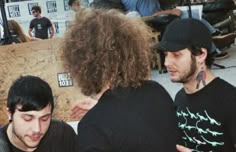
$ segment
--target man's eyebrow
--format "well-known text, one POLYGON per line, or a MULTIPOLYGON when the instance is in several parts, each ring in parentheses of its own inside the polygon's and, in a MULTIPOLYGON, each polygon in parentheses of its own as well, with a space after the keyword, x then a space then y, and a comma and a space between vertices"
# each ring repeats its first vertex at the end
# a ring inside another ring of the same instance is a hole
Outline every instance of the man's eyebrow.
POLYGON ((24 113, 23 112, 22 116, 29 116, 33 117, 35 115, 24 113))
POLYGON ((45 117, 50 116, 53 114, 49 113, 47 114, 46 114, 40 117, 45 117))
MULTIPOLYGON (((40 118, 50 116, 53 114, 51 113, 47 113, 47 114, 40 116, 40 118)), ((34 115, 32 114, 24 113, 21 115, 25 116, 29 116, 34 117, 34 115)))

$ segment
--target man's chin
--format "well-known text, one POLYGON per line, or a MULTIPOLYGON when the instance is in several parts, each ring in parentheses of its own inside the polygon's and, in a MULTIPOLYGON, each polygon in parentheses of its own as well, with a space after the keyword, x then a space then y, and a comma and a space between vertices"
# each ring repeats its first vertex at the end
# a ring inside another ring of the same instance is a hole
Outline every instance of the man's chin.
POLYGON ((40 140, 36 140, 38 141, 31 141, 25 142, 25 144, 28 148, 32 149, 37 148, 40 142, 40 140))
POLYGON ((39 144, 40 143, 28 143, 27 146, 28 149, 37 149, 37 148, 39 144))
POLYGON ((180 80, 178 78, 170 77, 171 82, 176 83, 180 83, 180 80))

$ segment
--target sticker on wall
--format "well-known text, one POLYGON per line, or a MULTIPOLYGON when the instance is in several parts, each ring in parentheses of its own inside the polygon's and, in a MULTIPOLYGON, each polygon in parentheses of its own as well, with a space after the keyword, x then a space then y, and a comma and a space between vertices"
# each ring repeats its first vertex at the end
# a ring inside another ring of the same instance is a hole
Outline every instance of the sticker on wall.
POLYGON ((73 86, 73 82, 71 76, 71 74, 69 73, 58 73, 57 75, 58 83, 59 87, 68 87, 73 86))
POLYGON ((52 23, 54 24, 55 29, 55 33, 58 34, 60 32, 59 29, 59 23, 57 22, 52 23))
POLYGON ((64 11, 70 11, 71 9, 71 8, 68 3, 70 1, 68 0, 64 0, 64 11))
POLYGON ((19 17, 21 16, 19 5, 11 5, 7 7, 8 9, 9 16, 10 18, 19 17))
POLYGON ((57 12, 57 6, 56 1, 47 1, 46 3, 47 9, 47 13, 53 13, 57 12))
POLYGON ((29 15, 32 15, 32 11, 31 11, 33 6, 38 6, 38 3, 36 2, 34 3, 28 3, 28 9, 29 15))

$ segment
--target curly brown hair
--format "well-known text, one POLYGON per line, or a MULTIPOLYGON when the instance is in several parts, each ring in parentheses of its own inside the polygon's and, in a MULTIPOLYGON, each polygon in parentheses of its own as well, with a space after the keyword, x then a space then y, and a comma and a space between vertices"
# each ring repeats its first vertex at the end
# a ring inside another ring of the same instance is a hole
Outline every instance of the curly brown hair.
POLYGON ((62 49, 63 49, 64 67, 69 69, 73 77, 77 82, 83 93, 90 96, 99 93, 107 84, 112 89, 118 87, 128 87, 126 86, 137 87, 145 80, 149 79, 151 70, 150 65, 150 43, 152 36, 151 29, 139 18, 134 18, 128 17, 118 11, 112 10, 109 11, 105 10, 85 9, 87 10, 81 10, 77 12, 75 21, 67 32, 65 38, 62 49))

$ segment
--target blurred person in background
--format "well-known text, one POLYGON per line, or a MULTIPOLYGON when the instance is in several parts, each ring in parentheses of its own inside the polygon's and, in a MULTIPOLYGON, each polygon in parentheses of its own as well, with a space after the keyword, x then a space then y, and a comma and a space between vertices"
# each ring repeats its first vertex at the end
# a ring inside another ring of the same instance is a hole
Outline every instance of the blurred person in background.
POLYGON ((80 7, 80 0, 69 0, 68 3, 68 4, 72 9, 72 10, 76 12, 80 7))
POLYGON ((55 29, 53 24, 52 23, 48 18, 41 15, 41 7, 39 6, 33 6, 31 10, 33 15, 35 18, 31 20, 28 33, 30 37, 33 37, 32 31, 34 30, 36 39, 37 38, 44 39, 52 38, 53 37, 55 33, 55 29), (50 33, 49 37, 48 34, 48 33, 50 33))
POLYGON ((25 42, 29 42, 31 39, 27 36, 25 35, 23 30, 17 21, 13 20, 8 20, 8 25, 11 36, 15 38, 20 43, 25 42))

